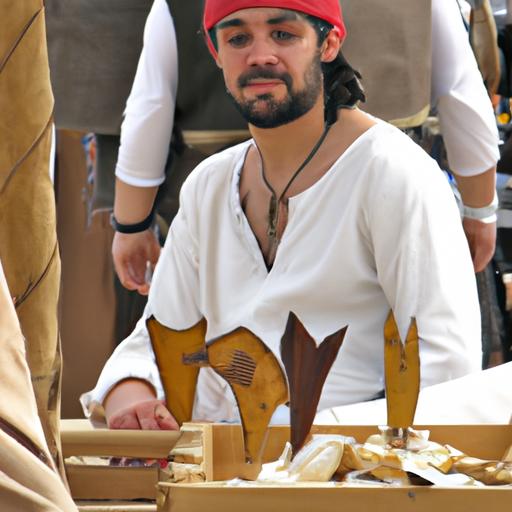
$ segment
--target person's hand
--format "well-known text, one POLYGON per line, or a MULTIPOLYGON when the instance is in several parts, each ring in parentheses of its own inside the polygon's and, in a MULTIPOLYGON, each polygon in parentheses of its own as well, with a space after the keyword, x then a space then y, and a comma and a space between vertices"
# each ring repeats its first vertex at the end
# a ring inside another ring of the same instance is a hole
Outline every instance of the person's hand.
POLYGON ((476 220, 464 217, 463 220, 463 227, 468 241, 475 272, 483 271, 494 255, 496 240, 496 223, 486 223, 476 220))
POLYGON ((179 430, 179 425, 166 407, 164 402, 156 398, 153 386, 145 380, 134 378, 130 378, 119 382, 108 393, 103 402, 107 423, 110 429, 172 430, 179 430))
POLYGON ((108 419, 108 427, 112 429, 130 429, 153 430, 179 430, 178 424, 166 407, 164 402, 155 398, 136 403, 122 409, 111 415, 108 419))
POLYGON ((158 260, 161 248, 153 231, 149 229, 139 233, 127 234, 116 232, 114 236, 112 247, 112 253, 115 270, 122 285, 129 290, 135 290, 142 295, 147 295, 149 291, 149 284, 146 280, 146 270, 148 260, 153 267, 158 260))

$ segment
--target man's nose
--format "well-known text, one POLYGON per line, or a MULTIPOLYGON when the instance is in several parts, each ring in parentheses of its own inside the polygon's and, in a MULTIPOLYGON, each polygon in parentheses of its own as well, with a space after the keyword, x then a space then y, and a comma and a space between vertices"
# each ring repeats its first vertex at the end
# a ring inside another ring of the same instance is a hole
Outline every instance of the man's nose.
POLYGON ((265 39, 260 39, 254 41, 250 48, 247 60, 248 65, 255 66, 274 65, 280 61, 275 53, 275 48, 273 44, 265 39))

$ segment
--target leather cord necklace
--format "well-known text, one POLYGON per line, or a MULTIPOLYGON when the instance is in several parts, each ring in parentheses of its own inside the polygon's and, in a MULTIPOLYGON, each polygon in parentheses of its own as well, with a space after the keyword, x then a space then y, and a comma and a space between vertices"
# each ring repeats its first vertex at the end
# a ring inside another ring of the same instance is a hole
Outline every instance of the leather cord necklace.
POLYGON ((288 199, 285 199, 285 195, 294 181, 319 150, 327 135, 332 123, 326 123, 322 134, 311 151, 292 176, 286 185, 282 193, 278 196, 266 177, 263 159, 258 146, 256 145, 260 158, 260 167, 262 180, 272 195, 269 203, 267 235, 269 240, 270 249, 268 258, 272 263, 276 251, 280 241, 279 231, 280 211, 280 206, 283 205, 284 209, 285 218, 287 217, 288 209, 288 199))

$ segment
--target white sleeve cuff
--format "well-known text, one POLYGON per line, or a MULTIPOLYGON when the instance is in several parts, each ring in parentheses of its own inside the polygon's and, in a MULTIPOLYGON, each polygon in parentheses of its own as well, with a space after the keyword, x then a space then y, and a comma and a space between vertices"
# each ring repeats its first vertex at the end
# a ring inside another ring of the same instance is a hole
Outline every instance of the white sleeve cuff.
POLYGON ((143 178, 135 177, 134 174, 142 175, 144 173, 137 173, 125 172, 118 164, 115 170, 115 174, 118 179, 127 184, 132 186, 141 187, 149 187, 160 186, 165 180, 165 174, 157 178, 143 178))
POLYGON ((103 372, 95 388, 81 395, 80 400, 85 416, 89 417, 92 404, 96 403, 101 404, 111 389, 120 381, 130 378, 145 380, 153 386, 159 399, 164 399, 165 397, 157 366, 149 361, 145 361, 138 358, 124 358, 108 365, 108 375, 103 372))
POLYGON ((159 399, 163 399, 165 395, 154 356, 146 326, 146 311, 129 337, 124 340, 115 350, 105 365, 94 389, 83 394, 80 399, 85 414, 88 418, 94 404, 101 404, 110 390, 120 381, 130 378, 145 380, 153 386, 159 399))

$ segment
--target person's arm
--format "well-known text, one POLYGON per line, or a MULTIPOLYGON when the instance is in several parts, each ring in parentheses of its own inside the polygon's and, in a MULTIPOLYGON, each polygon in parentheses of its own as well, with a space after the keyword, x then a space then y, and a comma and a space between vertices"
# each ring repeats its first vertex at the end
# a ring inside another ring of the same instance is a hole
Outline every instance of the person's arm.
MULTIPOLYGON (((475 272, 483 271, 493 256, 496 242, 496 222, 491 215, 486 214, 486 218, 475 219, 468 216, 463 216, 463 226, 469 245, 473 261, 475 272)), ((467 207, 485 210, 485 208, 492 204, 495 198, 496 167, 493 167, 481 174, 467 177, 454 174, 463 204, 467 207)))
POLYGON ((461 225, 459 213, 447 180, 436 165, 426 157, 419 148, 402 144, 398 155, 391 155, 393 148, 385 148, 389 153, 378 167, 383 170, 369 188, 368 213, 371 246, 374 253, 377 276, 390 307, 393 311, 404 341, 412 318, 416 318, 420 340, 421 382, 422 387, 459 377, 481 368, 480 317, 475 278, 473 273, 470 255, 461 225))
MULTIPOLYGON (((147 295, 149 291, 149 284, 146 279, 146 266, 148 261, 154 268, 158 260, 160 253, 160 245, 152 229, 146 229, 140 232, 127 234, 116 231, 113 238, 112 253, 115 270, 122 285, 129 290, 136 290, 143 295, 147 295)), ((119 223, 127 225, 133 225, 148 217, 152 210, 154 201, 157 191, 157 187, 136 187, 128 184, 116 178, 115 202, 114 207, 114 216, 119 223)))
POLYGON ((111 428, 175 428, 174 420, 165 408, 163 400, 165 395, 145 321, 153 315, 161 324, 177 330, 184 330, 197 323, 202 316, 199 306, 199 274, 196 233, 197 225, 194 220, 197 210, 194 202, 195 188, 185 182, 180 197, 180 209, 170 229, 169 235, 155 270, 146 308, 142 317, 129 337, 118 346, 105 365, 94 389, 84 394, 80 399, 86 414, 97 417, 101 410, 100 405, 105 408, 107 421, 111 428))
MULTIPOLYGON (((454 174, 464 205, 474 208, 486 207, 492 202, 495 192, 495 166, 499 157, 497 128, 492 106, 486 91, 456 2, 446 2, 442 0, 432 0, 432 105, 437 108, 448 156, 449 165, 454 174)), ((473 258, 475 271, 483 270, 494 254, 496 224, 464 218, 463 225, 473 258)))
MULTIPOLYGON (((177 83, 177 53, 174 26, 166 2, 162 0, 155 0, 145 26, 144 44, 131 92, 128 99, 121 131, 121 142, 116 170, 116 187, 114 213, 117 222, 128 225, 140 223, 151 212, 158 187, 164 180, 164 170, 172 133, 177 83)), ((158 259, 160 251, 159 243, 151 230, 128 234, 115 232, 112 250, 115 269, 123 286, 143 294, 148 294, 149 285, 145 279, 147 261, 153 266, 158 259)))

